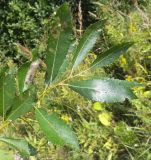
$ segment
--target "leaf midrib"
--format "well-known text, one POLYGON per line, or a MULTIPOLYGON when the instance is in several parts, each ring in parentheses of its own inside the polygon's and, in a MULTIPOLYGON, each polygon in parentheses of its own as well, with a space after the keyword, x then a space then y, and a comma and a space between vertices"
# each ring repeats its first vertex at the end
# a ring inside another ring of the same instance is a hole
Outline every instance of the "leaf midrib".
MULTIPOLYGON (((104 57, 99 61, 95 64, 94 65, 93 64, 91 68, 95 67, 97 65, 103 61, 103 60, 108 58, 109 56, 113 54, 113 52, 111 53, 110 53, 105 57, 104 57)), ((121 50, 120 52, 122 52, 121 50)), ((116 51, 117 51, 117 50, 116 49, 116 51)), ((115 53, 116 52, 114 52, 114 53, 115 53)))
MULTIPOLYGON (((50 79, 51 79, 51 81, 53 80, 54 66, 55 66, 56 56, 58 50, 58 44, 59 44, 60 35, 62 34, 60 32, 57 40, 57 44, 56 43, 55 54, 54 54, 53 65, 52 66, 51 78, 50 79)), ((61 32, 61 31, 60 31, 61 32)))
POLYGON ((82 87, 74 85, 68 84, 68 86, 77 88, 86 89, 93 90, 94 91, 101 92, 101 91, 94 88, 88 87, 82 87))
POLYGON ((48 123, 51 127, 56 133, 56 134, 63 142, 64 144, 65 142, 62 138, 61 136, 61 139, 58 135, 58 133, 51 123, 46 119, 40 111, 36 108, 36 109, 44 120, 47 122, 45 123, 48 123))
MULTIPOLYGON (((95 31, 91 33, 90 33, 86 40, 82 46, 79 52, 77 53, 80 53, 78 54, 73 66, 72 69, 75 68, 75 63, 77 62, 77 58, 80 56, 78 55, 80 54, 83 49, 89 38, 90 37, 92 37, 90 36, 96 33, 97 32, 101 32, 99 31, 95 31)), ((96 37, 96 39, 97 39, 97 38, 96 37)), ((78 49, 78 46, 77 47, 78 49)), ((77 51, 76 50, 76 52, 77 52, 77 51)))
MULTIPOLYGON (((74 85, 70 84, 66 84, 67 86, 75 88, 86 89, 92 90, 97 92, 101 92, 101 91, 95 88, 87 87, 86 85, 86 87, 74 85)), ((129 89, 129 87, 127 86, 125 87, 123 88, 125 89, 129 89)), ((120 87, 122 87, 121 85, 120 87)))
POLYGON ((20 106, 13 111, 15 112, 11 112, 13 113, 9 115, 8 118, 15 114, 27 101, 31 98, 28 98, 24 101, 25 102, 20 105, 18 105, 20 106))

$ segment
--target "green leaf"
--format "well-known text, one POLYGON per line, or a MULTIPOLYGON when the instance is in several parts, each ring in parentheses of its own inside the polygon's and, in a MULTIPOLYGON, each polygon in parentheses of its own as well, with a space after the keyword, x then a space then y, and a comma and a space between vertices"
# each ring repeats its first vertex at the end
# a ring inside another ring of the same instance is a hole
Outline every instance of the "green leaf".
POLYGON ((72 55, 73 54, 77 44, 75 40, 74 42, 70 44, 70 49, 69 47, 68 53, 65 60, 64 61, 62 65, 59 70, 58 75, 56 77, 54 82, 56 83, 57 81, 64 77, 64 75, 68 72, 65 72, 69 70, 68 69, 72 67, 71 61, 72 55))
POLYGON ((27 88, 26 84, 25 83, 25 79, 28 71, 31 63, 29 62, 24 64, 19 68, 17 75, 18 83, 18 85, 20 93, 24 92, 27 88))
POLYGON ((106 79, 102 80, 96 79, 92 79, 94 80, 84 80, 76 82, 70 83, 69 86, 71 89, 85 97, 89 99, 94 101, 107 102, 121 102, 125 100, 126 99, 135 99, 136 97, 133 93, 130 88, 133 87, 141 85, 135 82, 131 82, 114 79, 106 79))
POLYGON ((23 93, 19 96, 15 98, 13 104, 7 114, 7 119, 15 120, 16 119, 24 115, 32 109, 35 103, 34 104, 34 99, 32 95, 30 95, 27 91, 23 93))
POLYGON ((36 117, 41 128, 44 133, 47 137, 53 144, 64 145, 68 146, 72 148, 79 149, 78 142, 75 135, 70 128, 71 127, 68 127, 64 121, 59 118, 56 114, 53 114, 49 115, 45 110, 41 109, 36 109, 36 117))
POLYGON ((36 154, 36 149, 32 146, 25 140, 21 139, 15 139, 4 137, 0 137, 0 141, 4 142, 5 143, 6 143, 11 146, 15 149, 19 151, 22 156, 32 156, 36 154))
POLYGON ((93 47, 96 42, 96 40, 97 40, 99 36, 101 31, 102 31, 102 23, 104 22, 100 21, 98 22, 97 22, 89 26, 86 30, 84 34, 80 40, 79 44, 78 45, 74 54, 73 65, 73 69, 74 69, 81 63, 88 53, 93 47))
POLYGON ((48 49, 46 57, 45 62, 47 66, 46 79, 46 83, 48 83, 48 84, 54 81, 56 77, 59 73, 59 71, 62 66, 63 65, 67 55, 69 47, 70 47, 72 31, 72 19, 70 9, 67 3, 65 3, 58 9, 57 13, 56 18, 59 22, 55 23, 55 24, 51 29, 51 35, 49 36, 48 43, 48 49))
POLYGON ((13 100, 15 96, 16 89, 16 85, 15 80, 13 76, 9 74, 6 76, 3 74, 0 78, 0 115, 4 117, 6 113, 9 109, 11 106, 13 102, 13 100))
POLYGON ((98 67, 96 66, 102 67, 107 65, 111 63, 115 60, 121 55, 127 51, 133 44, 132 42, 126 42, 128 43, 123 43, 115 46, 111 48, 105 52, 99 55, 98 56, 94 62, 93 61, 92 68, 94 67, 98 67))

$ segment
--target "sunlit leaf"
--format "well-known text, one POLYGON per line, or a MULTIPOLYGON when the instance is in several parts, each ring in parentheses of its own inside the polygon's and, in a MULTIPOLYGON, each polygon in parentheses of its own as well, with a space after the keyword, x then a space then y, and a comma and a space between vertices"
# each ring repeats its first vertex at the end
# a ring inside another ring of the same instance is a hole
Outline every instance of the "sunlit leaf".
POLYGON ((102 112, 104 113, 100 113, 98 116, 99 119, 101 123, 105 126, 111 126, 112 114, 109 112, 102 112))
POLYGON ((95 102, 93 105, 93 109, 97 111, 101 111, 105 110, 105 109, 102 103, 100 102, 95 102))
POLYGON ((131 99, 129 100, 136 98, 136 97, 131 90, 131 87, 136 87, 134 86, 140 85, 138 83, 125 81, 113 79, 105 79, 101 80, 97 79, 92 79, 94 80, 83 80, 75 82, 69 84, 69 87, 73 90, 77 92, 83 96, 89 99, 94 101, 107 102, 121 102, 125 100, 126 99, 131 99))
POLYGON ((69 147, 77 149, 79 148, 78 143, 78 142, 75 135, 68 125, 55 114, 51 114, 49 115, 45 110, 41 109, 36 109, 36 117, 41 128, 48 139, 50 141, 54 144, 63 145, 69 146, 69 147))

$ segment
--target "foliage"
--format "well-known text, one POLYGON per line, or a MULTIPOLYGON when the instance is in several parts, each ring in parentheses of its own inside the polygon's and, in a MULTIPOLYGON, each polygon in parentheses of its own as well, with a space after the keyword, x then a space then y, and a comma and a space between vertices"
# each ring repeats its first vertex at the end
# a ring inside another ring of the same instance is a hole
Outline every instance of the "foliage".
POLYGON ((45 25, 49 23, 48 19, 50 15, 54 10, 54 5, 48 1, 29 1, 31 0, 25 1, 20 1, 16 0, 4 1, 2 0, 0 3, 1 8, 0 9, 0 16, 1 26, 0 35, 1 39, 0 40, 0 44, 1 48, 0 49, 0 53, 4 55, 11 56, 15 59, 20 60, 21 57, 18 55, 16 55, 15 48, 15 43, 18 43, 25 44, 30 47, 35 47, 38 43, 44 32, 45 25))
MULTIPOLYGON (((149 25, 148 21, 142 22, 141 13, 146 14, 149 10, 149 6, 145 6, 148 2, 140 2, 137 10, 133 10, 134 5, 128 1, 115 1, 118 3, 113 3, 113 1, 99 1, 99 3, 94 3, 94 6, 98 7, 97 19, 107 19, 107 21, 99 21, 90 26, 79 40, 73 35, 72 17, 68 5, 63 4, 52 18, 51 27, 48 24, 46 34, 38 47, 29 49, 18 44, 18 46, 23 55, 27 54, 24 58, 25 63, 21 63, 19 68, 11 61, 7 62, 9 69, 2 71, 1 80, 8 83, 3 82, 0 90, 6 92, 1 92, 2 96, 16 93, 15 97, 11 96, 12 100, 2 99, 2 115, 0 131, 2 131, 1 138, 6 140, 17 141, 20 143, 24 142, 26 150, 24 151, 30 155, 36 154, 35 157, 41 159, 47 159, 48 157, 54 159, 134 159, 150 159, 150 106, 150 91, 149 60, 150 46, 148 42, 149 36, 144 30, 149 31, 149 25), (27 76, 33 68, 33 66, 40 66, 38 71, 31 76, 27 76), (131 49, 125 54, 124 54, 133 43, 124 43, 128 41, 134 41, 135 43, 131 49), (129 81, 118 80, 111 78, 105 78, 108 76, 122 79, 126 78, 129 81), (33 150, 37 149, 37 152, 29 152, 30 146, 27 142, 31 143, 33 150), (147 86, 141 86, 133 81, 143 82, 147 86), (97 41, 94 50, 97 56, 91 51, 95 41, 97 41), (6 93, 8 87, 14 87, 14 83, 16 87, 6 93), (140 99, 129 100, 133 98, 135 93, 140 99), (96 101, 106 101, 104 102, 95 102, 84 99, 86 98, 96 101), (134 88, 134 93, 130 89, 135 85, 140 87, 134 88), (109 102, 120 101, 124 103, 109 103, 109 102), (75 137, 75 133, 71 130, 71 126, 76 133, 77 137, 75 137), (104 69, 111 75, 105 74, 104 69), (78 143, 79 141, 80 150, 78 151, 78 143), (70 88, 79 93, 72 92, 70 88), (66 15, 65 20, 62 13, 66 15), (10 77, 15 78, 15 82, 10 77), (101 33, 101 39, 98 38, 101 33), (47 69, 44 63, 44 61, 47 65, 47 69), (114 61, 113 65, 109 64, 114 61), (52 39, 54 43, 50 43, 52 39), (76 66, 74 62, 78 62, 76 66), (46 83, 44 85, 44 78, 46 83), (119 60, 116 59, 120 56, 119 60), (80 95, 84 96, 83 99, 80 95)), ((6 159, 4 150, 10 150, 3 142, 0 143, 1 149, 0 154, 6 159)), ((10 153, 8 157, 13 156, 11 151, 7 151, 10 153)), ((13 147, 22 153, 20 149, 13 147)))

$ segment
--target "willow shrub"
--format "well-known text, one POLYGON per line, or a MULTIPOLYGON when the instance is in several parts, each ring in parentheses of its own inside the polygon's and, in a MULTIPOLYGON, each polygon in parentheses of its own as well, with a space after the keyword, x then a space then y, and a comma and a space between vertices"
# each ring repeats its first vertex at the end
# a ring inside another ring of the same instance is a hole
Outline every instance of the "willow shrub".
MULTIPOLYGON (((92 79, 75 80, 85 74, 89 70, 93 71, 98 67, 103 67, 110 64, 131 47, 134 43, 128 42, 114 46, 98 56, 92 63, 90 67, 77 73, 79 65, 81 65, 84 60, 95 44, 102 30, 104 23, 103 21, 99 21, 93 24, 88 27, 79 41, 74 38, 73 34, 72 17, 69 6, 65 2, 58 10, 55 16, 52 24, 46 46, 45 55, 42 60, 39 56, 36 49, 33 52, 25 49, 24 47, 19 47, 29 56, 29 60, 19 68, 16 75, 9 74, 6 68, 2 68, 0 80, 1 84, 0 89, 0 114, 3 119, 3 126, 23 116, 28 112, 34 112, 39 126, 45 135, 53 144, 67 146, 78 151, 80 148, 75 134, 72 130, 56 113, 48 113, 49 110, 44 109, 41 102, 44 97, 46 92, 49 93, 60 86, 68 87, 82 96, 90 100, 110 103, 117 102, 122 102, 126 99, 132 99, 137 98, 131 90, 134 87, 140 85, 136 82, 131 82, 110 78, 101 77, 101 79, 91 78, 92 79), (39 97, 36 97, 38 91, 31 82, 34 77, 34 73, 41 63, 46 64, 45 78, 44 82, 45 86, 44 90, 41 92, 39 97), (73 39, 77 42, 79 43, 73 43, 73 39)), ((36 154, 36 149, 23 139, 14 139, 7 137, 1 137, 0 140, 12 146, 19 151, 21 155, 25 157, 36 154)))

